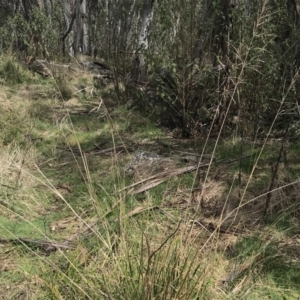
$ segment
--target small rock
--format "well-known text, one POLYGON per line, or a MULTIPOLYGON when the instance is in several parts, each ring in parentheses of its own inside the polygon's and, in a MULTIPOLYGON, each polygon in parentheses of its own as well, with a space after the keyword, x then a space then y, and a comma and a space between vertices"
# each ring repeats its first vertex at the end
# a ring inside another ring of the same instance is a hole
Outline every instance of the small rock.
POLYGON ((138 151, 131 161, 125 166, 124 170, 126 173, 130 173, 134 171, 137 167, 144 165, 149 166, 158 161, 162 159, 163 157, 160 156, 155 153, 150 152, 146 151, 138 151))

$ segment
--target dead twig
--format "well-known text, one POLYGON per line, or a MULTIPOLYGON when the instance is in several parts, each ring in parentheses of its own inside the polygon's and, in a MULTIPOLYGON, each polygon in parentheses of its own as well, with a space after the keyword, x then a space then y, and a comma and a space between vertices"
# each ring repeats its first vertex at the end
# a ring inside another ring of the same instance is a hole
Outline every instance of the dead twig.
POLYGON ((123 145, 119 145, 117 146, 101 150, 95 150, 99 148, 94 148, 90 150, 82 152, 84 153, 84 154, 88 156, 93 155, 104 154, 109 152, 124 150, 125 148, 125 146, 123 145))
POLYGON ((221 233, 228 234, 232 234, 237 235, 237 234, 241 235, 243 232, 240 230, 236 228, 223 226, 218 226, 218 225, 211 222, 207 221, 203 219, 199 219, 201 220, 194 221, 195 224, 204 228, 208 231, 211 232, 213 232, 217 230, 221 233))
MULTIPOLYGON (((180 153, 180 154, 192 156, 200 157, 208 159, 211 159, 211 155, 209 154, 200 154, 188 152, 182 151, 177 150, 176 152, 180 153)), ((215 160, 215 158, 212 159, 215 160)))
POLYGON ((68 152, 72 152, 72 153, 80 155, 84 154, 87 156, 89 156, 103 154, 110 152, 124 150, 126 147, 123 145, 117 145, 117 146, 101 150, 100 151, 98 146, 96 146, 90 150, 84 151, 80 151, 76 149, 70 149, 62 147, 55 147, 58 149, 63 150, 68 152))
POLYGON ((16 187, 14 187, 4 184, 0 184, 1 186, 6 187, 12 189, 16 189, 16 187))
POLYGON ((96 225, 99 221, 99 219, 94 220, 91 224, 86 224, 86 227, 82 230, 81 231, 74 234, 64 242, 62 243, 58 243, 45 240, 38 240, 26 238, 16 237, 18 238, 0 238, 0 243, 4 243, 25 244, 28 246, 33 246, 42 250, 48 253, 51 252, 55 251, 59 249, 61 250, 68 249, 74 250, 76 247, 72 245, 69 245, 69 243, 74 241, 77 237, 83 234, 87 231, 89 230, 96 225))
POLYGON ((38 248, 48 253, 49 252, 55 251, 59 249, 61 250, 64 249, 75 249, 75 247, 73 246, 68 245, 64 243, 59 243, 43 240, 37 240, 25 238, 9 238, 11 239, 0 238, 0 243, 10 243, 19 244, 17 243, 25 244, 28 246, 33 246, 38 248))

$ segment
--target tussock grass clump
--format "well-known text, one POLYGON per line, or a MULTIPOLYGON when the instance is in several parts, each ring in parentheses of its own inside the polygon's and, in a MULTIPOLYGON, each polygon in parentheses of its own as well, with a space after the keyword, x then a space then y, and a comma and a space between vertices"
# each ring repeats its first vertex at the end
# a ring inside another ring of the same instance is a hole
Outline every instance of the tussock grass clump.
POLYGON ((60 99, 63 100, 68 100, 72 97, 73 93, 73 90, 70 84, 66 78, 62 77, 56 77, 55 80, 57 91, 58 94, 60 99))
POLYGON ((0 78, 3 78, 4 82, 9 85, 19 84, 27 82, 34 82, 33 77, 29 71, 24 68, 13 56, 9 55, 1 55, 0 58, 0 78))

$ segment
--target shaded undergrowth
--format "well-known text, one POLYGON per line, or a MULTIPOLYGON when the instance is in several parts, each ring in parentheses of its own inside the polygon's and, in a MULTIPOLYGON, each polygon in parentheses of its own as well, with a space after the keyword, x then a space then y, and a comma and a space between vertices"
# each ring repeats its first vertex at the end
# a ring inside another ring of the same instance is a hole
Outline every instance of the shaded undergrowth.
POLYGON ((148 118, 104 99, 98 90, 88 95, 76 92, 67 96, 72 100, 62 100, 57 93, 57 83, 38 83, 28 86, 20 85, 16 88, 3 87, 1 94, 1 161, 0 192, 1 198, 0 237, 3 241, 1 249, 1 270, 0 283, 5 299, 23 298, 38 299, 137 299, 236 299, 247 298, 297 299, 299 288, 299 256, 296 250, 299 245, 298 219, 299 215, 298 195, 299 183, 291 184, 299 179, 300 169, 297 159, 299 146, 297 141, 284 145, 284 155, 280 156, 282 142, 271 138, 262 149, 261 140, 252 141, 244 139, 205 140, 202 136, 184 140, 175 138, 170 131, 157 126, 148 118), (124 167, 138 150, 151 151, 171 159, 163 171, 181 168, 194 164, 185 157, 195 153, 206 166, 190 173, 173 176, 141 193, 133 194, 129 186, 156 174, 135 174, 131 176, 124 173, 124 167), (17 239, 26 238, 36 241, 42 240, 67 245, 56 251, 47 251, 38 243, 28 243, 17 239))

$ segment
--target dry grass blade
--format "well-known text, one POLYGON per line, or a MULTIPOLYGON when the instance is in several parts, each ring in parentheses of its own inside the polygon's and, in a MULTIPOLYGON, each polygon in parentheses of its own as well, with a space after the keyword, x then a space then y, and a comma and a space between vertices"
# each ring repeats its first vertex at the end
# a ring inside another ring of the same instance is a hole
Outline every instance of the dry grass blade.
POLYGON ((140 206, 135 208, 127 214, 126 217, 131 217, 138 214, 142 213, 149 210, 155 209, 159 209, 159 207, 157 206, 143 207, 145 206, 140 206))
POLYGON ((144 185, 135 191, 134 191, 130 194, 137 194, 148 190, 154 187, 159 185, 167 180, 170 177, 165 177, 167 178, 159 179, 155 179, 151 181, 151 182, 144 185))
POLYGON ((241 274, 247 270, 248 270, 255 264, 259 262, 262 258, 260 255, 255 257, 254 258, 254 259, 248 261, 237 267, 231 272, 223 279, 220 282, 223 284, 231 283, 232 282, 241 274))

